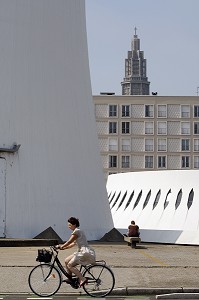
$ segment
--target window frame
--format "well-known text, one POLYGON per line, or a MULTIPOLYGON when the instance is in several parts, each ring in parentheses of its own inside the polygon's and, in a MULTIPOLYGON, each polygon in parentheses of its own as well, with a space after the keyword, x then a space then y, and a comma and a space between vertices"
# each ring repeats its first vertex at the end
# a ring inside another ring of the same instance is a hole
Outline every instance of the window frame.
POLYGON ((195 135, 199 135, 199 122, 193 122, 193 134, 195 135), (195 132, 195 125, 197 125, 197 130, 196 131, 198 132, 195 132))
POLYGON ((190 122, 181 122, 181 135, 190 135, 191 129, 190 122), (184 124, 189 124, 189 128, 187 128, 185 127, 184 129, 182 125, 184 124), (185 132, 182 131, 186 130, 185 131, 185 132))
POLYGON ((153 152, 154 150, 154 139, 153 138, 149 139, 151 138, 145 138, 145 151, 153 152), (149 144, 147 144, 147 141, 149 141, 149 144))
POLYGON ((115 104, 109 104, 109 117, 112 118, 118 117, 118 106, 115 104), (112 107, 116 107, 116 110, 113 109, 112 111, 111 108, 112 107))
POLYGON ((117 130, 118 124, 117 126, 118 122, 116 121, 109 121, 109 134, 117 134, 117 130), (113 130, 114 128, 113 129, 112 125, 115 124, 115 130, 113 130))
POLYGON ((193 108, 193 116, 194 118, 199 118, 199 105, 196 105, 196 103, 193 108), (195 110, 197 110, 195 111, 195 110), (195 108, 196 108, 196 109, 195 108))
POLYGON ((160 169, 166 169, 167 167, 167 156, 165 155, 158 155, 157 158, 157 168, 160 169), (164 158, 164 162, 163 160, 164 158))
POLYGON ((154 156, 152 155, 145 155, 145 169, 154 169, 154 156), (149 159, 148 161, 146 160, 149 159))
POLYGON ((195 154, 193 157, 193 168, 195 169, 199 169, 199 155, 196 156, 195 154), (194 165, 197 164, 197 166, 194 165), (197 162, 196 160, 197 157, 197 162))
POLYGON ((130 110, 130 105, 124 104, 122 104, 121 107, 121 117, 124 118, 130 118, 131 117, 130 110), (126 111, 127 106, 128 108, 126 111), (123 109, 124 107, 124 111, 123 109))
POLYGON ((157 135, 167 135, 167 121, 158 121, 157 124, 157 135), (165 124, 165 127, 163 128, 159 128, 159 124, 165 124))
POLYGON ((131 139, 130 138, 128 139, 122 138, 121 141, 121 151, 128 152, 132 151, 131 150, 131 139), (123 141, 128 141, 129 143, 129 145, 127 145, 127 142, 125 146, 125 142, 123 145, 123 141))
POLYGON ((181 156, 181 168, 184 169, 189 169, 190 167, 190 156, 181 156))
POLYGON ((186 151, 190 152, 190 139, 181 139, 181 151, 184 151, 182 152, 186 151), (188 140, 188 144, 187 146, 187 142, 188 140), (184 141, 184 146, 183 144, 184 141))
POLYGON ((160 118, 167 118, 167 105, 165 104, 158 104, 157 107, 157 117, 160 118), (161 107, 165 107, 165 111, 163 110, 162 112, 159 108, 161 107))
POLYGON ((154 105, 152 104, 145 104, 144 107, 144 116, 147 118, 154 118, 154 105))
POLYGON ((121 134, 131 134, 131 126, 130 121, 122 121, 121 124, 121 134), (127 125, 128 123, 128 127, 127 125), (123 126, 124 124, 124 128, 123 126))
POLYGON ((193 139, 193 152, 199 152, 199 139, 193 139), (198 141, 197 142, 197 143, 194 142, 198 141), (196 148, 196 149, 195 150, 195 148, 196 148))
POLYGON ((157 151, 160 152, 167 152, 167 139, 165 138, 158 138, 157 141, 157 151), (160 140, 165 141, 165 145, 164 144, 160 145, 159 143, 159 141, 162 141, 160 140), (165 149, 159 149, 160 146, 166 146, 165 147, 165 149))
POLYGON ((190 105, 183 105, 182 103, 181 108, 181 118, 190 118, 190 105), (185 111, 183 111, 183 107, 186 108, 184 107, 188 107, 188 111, 187 112, 185 108, 185 111))
POLYGON ((126 169, 130 168, 130 155, 122 155, 121 158, 121 168, 123 169, 125 169, 128 168, 126 169), (123 160, 124 158, 124 162, 123 160))
POLYGON ((116 155, 109 155, 109 168, 117 168, 118 164, 118 156, 116 155), (115 159, 115 161, 112 160, 115 159))
POLYGON ((115 138, 112 137, 108 138, 108 147, 109 151, 118 151, 118 141, 117 137, 115 138), (111 139, 112 141, 116 141, 112 143, 110 143, 111 139))
POLYGON ((148 135, 154 135, 154 122, 153 121, 149 122, 150 121, 146 122, 148 121, 144 122, 144 131, 145 129, 144 133, 148 135), (152 124, 152 127, 148 128, 145 126, 148 124, 152 124), (146 131, 149 130, 149 132, 146 131), (152 132, 150 132, 151 129, 152 132))

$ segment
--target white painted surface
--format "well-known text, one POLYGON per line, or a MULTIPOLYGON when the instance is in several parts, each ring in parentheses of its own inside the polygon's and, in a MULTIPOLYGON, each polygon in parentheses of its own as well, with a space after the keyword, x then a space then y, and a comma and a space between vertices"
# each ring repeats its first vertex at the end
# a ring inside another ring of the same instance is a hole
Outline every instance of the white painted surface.
POLYGON ((7 202, 6 219, 6 237, 29 238, 34 237, 50 226, 65 240, 70 234, 66 224, 67 218, 72 215, 80 218, 81 227, 86 231, 88 239, 97 239, 113 228, 113 224, 107 198, 106 190, 99 153, 90 81, 86 34, 84 0, 0 0, 0 59, 1 63, 0 74, 0 99, 1 103, 0 118, 0 147, 10 147, 15 142, 22 145, 17 154, 2 154, 7 162, 6 195, 7 202))
POLYGON ((199 187, 198 185, 199 171, 195 170, 177 170, 175 171, 158 171, 136 172, 110 175, 108 178, 107 187, 108 194, 112 193, 109 198, 111 210, 115 227, 123 233, 125 233, 132 219, 138 224, 141 230, 141 237, 143 241, 150 242, 155 242, 187 244, 199 244, 199 187), (194 193, 192 205, 188 206, 188 201, 192 188, 194 193), (132 192, 135 192, 131 202, 127 208, 125 208, 132 192), (177 197, 182 190, 181 202, 177 206, 177 197), (147 195, 151 190, 151 195, 146 206, 144 205, 147 195), (118 207, 126 191, 127 194, 122 205, 118 207), (155 199, 159 191, 159 199, 155 206, 155 199), (139 203, 137 200, 140 193, 142 194, 139 203), (115 196, 111 202, 111 198, 115 191, 115 196), (121 192, 119 199, 117 201, 117 195, 121 192), (169 205, 165 205, 166 195, 168 204, 169 205), (138 203, 136 206, 136 200, 138 203))

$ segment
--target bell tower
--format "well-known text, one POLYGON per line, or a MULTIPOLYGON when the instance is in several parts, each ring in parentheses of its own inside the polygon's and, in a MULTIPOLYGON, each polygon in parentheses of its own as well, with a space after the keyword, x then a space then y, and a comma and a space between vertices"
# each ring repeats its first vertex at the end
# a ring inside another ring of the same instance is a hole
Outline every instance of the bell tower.
POLYGON ((135 26, 134 31, 134 35, 132 39, 131 46, 131 51, 128 51, 128 56, 125 60, 125 76, 122 82, 121 81, 122 89, 122 95, 149 95, 150 93, 149 89, 150 85, 150 82, 148 81, 147 72, 147 62, 145 58, 144 57, 144 51, 140 51, 140 40, 138 37, 137 33, 137 29, 135 26))

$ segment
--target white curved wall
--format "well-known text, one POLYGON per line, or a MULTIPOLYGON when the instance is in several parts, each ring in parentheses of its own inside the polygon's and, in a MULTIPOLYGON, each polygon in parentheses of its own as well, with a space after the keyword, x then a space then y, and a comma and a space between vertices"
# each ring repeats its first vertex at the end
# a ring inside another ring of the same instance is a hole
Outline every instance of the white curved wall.
POLYGON ((117 174, 108 176, 107 188, 111 210, 115 227, 123 233, 125 233, 132 219, 138 224, 141 230, 141 237, 143 241, 150 242, 155 242, 187 244, 199 244, 199 184, 198 186, 199 171, 195 170, 178 170, 174 171, 159 171, 137 172, 117 174), (147 205, 146 203, 147 194, 151 192, 147 205), (134 193, 129 205, 127 206, 129 200, 132 193, 134 193), (121 194, 118 199, 119 192, 121 194), (192 194, 193 199, 190 198, 192 194))
POLYGON ((0 236, 13 237, 33 237, 50 226, 65 240, 69 233, 66 224, 66 219, 72 215, 79 217, 81 225, 85 230, 89 239, 97 239, 113 228, 113 224, 108 202, 99 153, 90 81, 87 47, 85 20, 85 4, 83 0, 0 0, 0 100, 1 104, 0 115, 0 147, 11 147, 14 142, 22 145, 17 154, 0 153, 1 157, 6 161, 5 181, 1 203, 0 219, 1 229, 0 236))

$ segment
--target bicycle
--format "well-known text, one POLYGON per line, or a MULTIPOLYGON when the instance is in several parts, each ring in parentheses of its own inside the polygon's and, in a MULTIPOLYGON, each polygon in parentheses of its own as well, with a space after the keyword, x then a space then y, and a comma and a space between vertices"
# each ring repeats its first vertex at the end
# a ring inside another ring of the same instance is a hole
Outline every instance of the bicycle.
MULTIPOLYGON (((58 257, 59 251, 54 246, 50 246, 51 251, 49 251, 44 249, 40 250, 42 255, 38 256, 37 260, 41 263, 34 267, 31 271, 28 278, 28 283, 30 288, 35 295, 42 297, 46 297, 54 295, 59 289, 62 283, 64 282, 71 285, 75 289, 79 289, 79 280, 77 276, 70 276, 66 271, 62 265, 58 257), (67 278, 63 280, 63 274, 67 278), (45 250, 46 254, 45 255, 44 251, 45 250)), ((110 294, 114 287, 115 283, 115 278, 113 273, 111 269, 107 266, 105 261, 103 260, 101 261, 96 261, 96 264, 82 265, 80 267, 80 272, 82 273, 83 277, 87 278, 87 282, 82 286, 84 290, 89 296, 96 297, 104 297, 110 294)))

